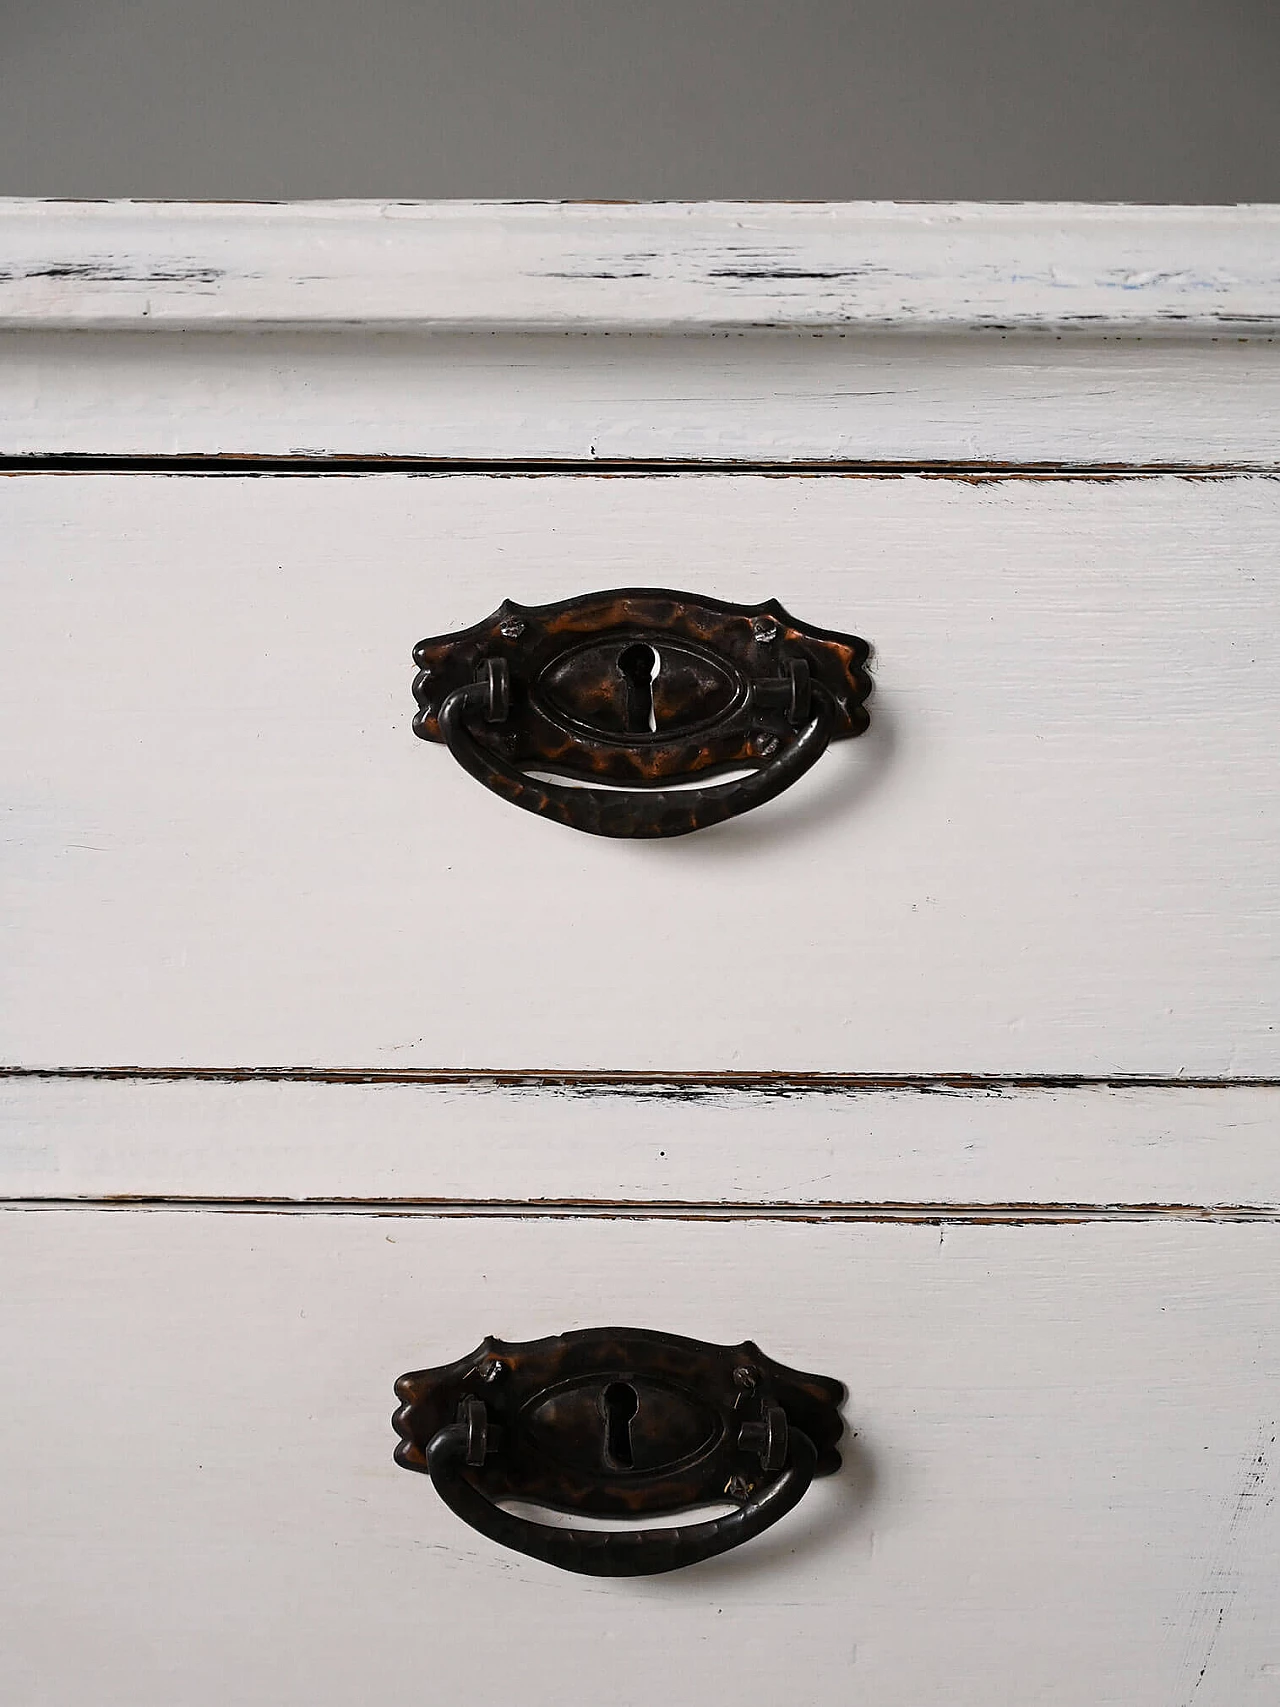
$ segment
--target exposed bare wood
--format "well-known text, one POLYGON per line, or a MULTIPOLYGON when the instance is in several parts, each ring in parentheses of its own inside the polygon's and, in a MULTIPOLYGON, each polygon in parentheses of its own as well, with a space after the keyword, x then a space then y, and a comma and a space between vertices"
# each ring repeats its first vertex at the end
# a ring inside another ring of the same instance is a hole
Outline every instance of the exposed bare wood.
POLYGON ((162 1082, 368 1084, 394 1084, 448 1087, 549 1089, 570 1094, 615 1093, 632 1096, 669 1095, 683 1099, 725 1091, 787 1096, 810 1093, 889 1092, 998 1094, 1007 1090, 1128 1089, 1200 1090, 1280 1087, 1280 1079, 1245 1075, 1076 1075, 950 1073, 881 1075, 850 1073, 715 1071, 707 1073, 615 1070, 346 1068, 267 1066, 157 1066, 123 1065, 40 1067, 0 1064, 0 1081, 8 1079, 162 1082))
POLYGON ((0 1211, 67 1211, 349 1216, 445 1219, 556 1220, 767 1221, 809 1224, 854 1223, 924 1225, 1062 1225, 1180 1221, 1219 1223, 1280 1222, 1280 1205, 1245 1204, 963 1203, 938 1202, 900 1203, 726 1204, 722 1202, 646 1202, 570 1200, 460 1200, 399 1198, 195 1197, 120 1194, 112 1196, 0 1197, 0 1211))

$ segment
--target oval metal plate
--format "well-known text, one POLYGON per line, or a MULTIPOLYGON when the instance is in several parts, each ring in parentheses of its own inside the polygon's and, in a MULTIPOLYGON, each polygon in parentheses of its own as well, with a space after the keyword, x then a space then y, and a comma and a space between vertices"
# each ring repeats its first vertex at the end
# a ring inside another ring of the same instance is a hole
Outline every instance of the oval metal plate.
POLYGON ((774 601, 754 606, 736 605, 665 589, 626 589, 531 608, 510 601, 473 628, 424 640, 414 649, 415 733, 426 740, 442 740, 436 715, 448 694, 473 682, 488 659, 505 660, 511 683, 510 711, 499 727, 485 729, 484 738, 511 764, 584 782, 609 781, 635 787, 660 787, 765 763, 797 738, 797 729, 779 702, 753 697, 751 684, 779 681, 791 661, 802 659, 836 704, 835 740, 858 735, 868 726, 869 645, 860 638, 801 624, 774 601))
POLYGON ((841 1383, 778 1365, 751 1343, 721 1347, 648 1330, 607 1328, 578 1331, 525 1344, 486 1339, 474 1352, 452 1364, 403 1375, 397 1383, 397 1463, 425 1473, 426 1446, 439 1429, 454 1421, 463 1398, 480 1397, 502 1448, 466 1475, 492 1500, 520 1499, 567 1511, 619 1516, 676 1511, 722 1498, 731 1481, 760 1474, 760 1461, 739 1449, 740 1428, 777 1404, 818 1450, 818 1474, 827 1474, 839 1467, 841 1383))

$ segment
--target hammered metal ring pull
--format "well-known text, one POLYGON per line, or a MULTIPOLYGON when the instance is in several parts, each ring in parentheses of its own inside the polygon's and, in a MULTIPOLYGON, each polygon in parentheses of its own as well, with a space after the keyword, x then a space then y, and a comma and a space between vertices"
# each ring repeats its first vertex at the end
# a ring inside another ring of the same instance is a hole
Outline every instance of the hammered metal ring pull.
POLYGON ((397 1383, 397 1463, 428 1474, 443 1503, 479 1533, 512 1550, 578 1574, 619 1577, 665 1573, 721 1554, 761 1534, 798 1505, 814 1479, 839 1467, 841 1383, 787 1369, 749 1343, 728 1348, 642 1330, 598 1328, 520 1345, 487 1339, 476 1352, 452 1365, 405 1375, 397 1383), (550 1526, 502 1509, 502 1500, 522 1500, 560 1511, 632 1518, 687 1511, 726 1499, 736 1507, 723 1516, 671 1526, 599 1530, 550 1526))
POLYGON ((615 838, 671 837, 720 823, 773 799, 809 771, 833 740, 859 735, 868 725, 868 643, 852 636, 801 626, 777 604, 734 606, 662 589, 609 592, 535 609, 507 603, 487 621, 458 634, 422 641, 415 650, 415 734, 445 743, 460 765, 493 792, 526 810, 588 833, 615 838), (745 770, 749 773, 709 787, 686 786, 705 776, 745 770), (546 772, 564 776, 577 787, 546 780, 546 772))
POLYGON ((453 1512, 481 1534, 517 1552, 578 1574, 615 1577, 661 1574, 720 1555, 764 1532, 798 1504, 813 1480, 818 1455, 813 1444, 802 1431, 781 1426, 789 1444, 781 1475, 730 1513, 708 1521, 671 1527, 608 1531, 565 1529, 536 1523, 503 1510, 477 1491, 462 1475, 464 1466, 481 1467, 487 1454, 476 1442, 492 1432, 475 1413, 486 1411, 481 1399, 464 1400, 462 1419, 437 1431, 427 1446, 427 1462, 433 1486, 453 1512))
MULTIPOLYGON (((827 750, 835 723, 835 709, 823 686, 811 683, 806 694, 813 711, 795 740, 761 768, 744 778, 701 789, 640 791, 561 786, 529 776, 471 734, 467 717, 477 714, 490 724, 502 721, 490 709, 499 699, 492 682, 499 660, 489 660, 485 675, 469 686, 454 690, 441 705, 438 722, 449 750, 462 767, 493 792, 521 808, 590 834, 616 838, 652 838, 682 835, 735 817, 776 797, 807 772, 827 750)), ((793 682, 778 684, 789 701, 797 697, 793 682)))

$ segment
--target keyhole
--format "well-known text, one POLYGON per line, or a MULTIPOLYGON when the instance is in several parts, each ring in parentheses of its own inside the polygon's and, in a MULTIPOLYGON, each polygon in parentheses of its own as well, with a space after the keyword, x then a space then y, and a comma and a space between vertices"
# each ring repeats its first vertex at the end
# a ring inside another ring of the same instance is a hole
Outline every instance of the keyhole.
POLYGON ((630 733, 656 732, 656 719, 652 685, 660 670, 660 656, 652 646, 642 642, 636 642, 626 647, 618 656, 618 667, 626 681, 626 727, 630 733))
POLYGON ((638 1396, 634 1388, 627 1382, 611 1382, 602 1395, 606 1424, 606 1438, 605 1457, 610 1466, 622 1469, 632 1469, 634 1460, 631 1439, 631 1423, 638 1410, 638 1396))

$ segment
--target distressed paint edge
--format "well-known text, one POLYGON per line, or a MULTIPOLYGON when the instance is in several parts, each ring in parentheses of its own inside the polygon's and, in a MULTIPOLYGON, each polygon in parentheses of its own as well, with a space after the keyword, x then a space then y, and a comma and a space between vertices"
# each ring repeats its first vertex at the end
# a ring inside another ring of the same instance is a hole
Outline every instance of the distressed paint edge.
POLYGON ((295 1065, 197 1066, 0 1064, 0 1081, 30 1079, 56 1081, 129 1081, 143 1083, 279 1083, 422 1086, 487 1091, 514 1090, 555 1095, 718 1096, 728 1093, 773 1096, 887 1093, 998 1095, 1004 1092, 1083 1090, 1225 1090, 1280 1088, 1280 1076, 1244 1075, 1007 1074, 940 1071, 932 1073, 886 1074, 711 1070, 702 1072, 619 1069, 391 1068, 295 1065))
POLYGON ((158 454, 70 452, 0 453, 0 479, 38 475, 127 475, 256 478, 370 478, 388 474, 427 478, 473 475, 528 480, 566 477, 651 479, 717 475, 750 476, 768 479, 842 478, 853 480, 923 479, 979 484, 1010 482, 1110 482, 1171 478, 1206 481, 1280 477, 1280 464, 1272 461, 1191 462, 1184 460, 1138 462, 1037 460, 1017 461, 942 459, 757 458, 623 457, 476 458, 402 454, 316 453, 289 455, 195 451, 158 454))
POLYGON ((669 203, 644 204, 361 202, 235 204, 52 201, 0 198, 0 326, 7 329, 304 327, 546 331, 900 329, 985 333, 1031 330, 1093 334, 1119 329, 1148 336, 1276 335, 1280 324, 1280 206, 1148 207, 1119 204, 669 203))
POLYGON ((350 1216, 443 1219, 470 1218, 537 1220, 645 1220, 956 1225, 1063 1225, 1173 1221, 1205 1223, 1280 1223, 1280 1204, 1245 1204, 993 1202, 989 1203, 869 1202, 768 1203, 748 1204, 712 1201, 553 1199, 485 1199, 156 1195, 148 1194, 0 1197, 0 1212, 119 1212, 350 1216))

